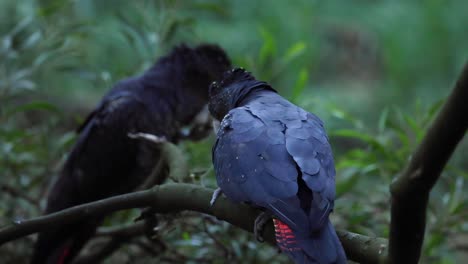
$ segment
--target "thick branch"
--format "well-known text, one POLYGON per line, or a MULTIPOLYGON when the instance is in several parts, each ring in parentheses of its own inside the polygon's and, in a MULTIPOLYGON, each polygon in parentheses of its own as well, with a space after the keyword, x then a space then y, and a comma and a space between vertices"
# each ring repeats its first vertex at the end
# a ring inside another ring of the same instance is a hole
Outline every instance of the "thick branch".
MULTIPOLYGON (((211 215, 253 233, 253 223, 260 211, 243 204, 235 204, 222 197, 217 200, 214 206, 210 207, 210 201, 213 190, 190 184, 165 184, 148 190, 131 193, 77 206, 55 213, 11 225, 0 230, 0 245, 9 241, 56 226, 78 221, 95 214, 101 214, 129 208, 153 206, 160 213, 168 213, 189 210, 211 215)), ((355 260, 364 263, 377 263, 385 248, 387 242, 383 239, 372 238, 340 230, 338 233, 347 253, 351 260, 355 260)), ((274 244, 274 232, 272 222, 265 227, 264 239, 269 242, 274 244)))
POLYGON ((337 233, 344 248, 348 259, 362 264, 368 264, 383 263, 384 258, 387 254, 387 247, 388 243, 386 239, 382 238, 369 237, 362 235, 346 231, 341 230, 337 230, 337 233))
POLYGON ((142 207, 150 205, 152 201, 151 191, 141 191, 139 192, 131 193, 113 197, 69 208, 58 212, 24 221, 20 220, 15 221, 13 225, 0 229, 0 245, 11 240, 47 229, 57 225, 65 224, 75 222, 94 215, 105 214, 120 210, 142 207))
POLYGON ((465 134, 468 126, 468 63, 464 69, 454 89, 435 120, 427 132, 422 142, 415 152, 408 166, 401 176, 391 185, 392 200, 389 251, 388 259, 390 263, 418 263, 424 236, 426 212, 429 194, 454 150, 465 134))

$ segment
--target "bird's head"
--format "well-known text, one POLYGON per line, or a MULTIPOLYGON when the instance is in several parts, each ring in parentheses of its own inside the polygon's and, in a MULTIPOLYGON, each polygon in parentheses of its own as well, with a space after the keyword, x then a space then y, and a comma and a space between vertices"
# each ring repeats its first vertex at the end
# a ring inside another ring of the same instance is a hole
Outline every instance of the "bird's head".
POLYGON ((196 54, 198 55, 198 64, 200 71, 205 72, 209 74, 211 80, 217 80, 223 76, 223 73, 231 68, 231 62, 228 56, 222 48, 217 45, 211 44, 201 44, 194 49, 196 54))
POLYGON ((276 92, 270 85, 265 82, 257 80, 255 78, 251 73, 246 71, 242 68, 235 68, 224 73, 223 77, 220 81, 211 83, 209 90, 209 110, 213 117, 218 120, 222 120, 227 113, 232 109, 239 106, 242 102, 252 91, 259 90, 270 90, 276 92))
POLYGON ((221 78, 226 70, 231 69, 231 63, 229 58, 225 51, 217 45, 213 44, 201 44, 193 48, 184 44, 180 44, 172 49, 168 55, 161 57, 153 67, 145 73, 145 78, 148 83, 156 83, 162 78, 171 83, 167 92, 178 94, 187 98, 198 98, 201 102, 206 103, 208 99, 208 87, 210 83, 221 78))
POLYGON ((176 70, 180 72, 177 76, 182 77, 182 85, 187 93, 195 94, 202 97, 206 101, 208 98, 208 88, 210 83, 221 78, 226 70, 231 69, 231 63, 229 58, 223 49, 217 45, 211 44, 202 44, 193 48, 188 47, 183 44, 174 48, 170 57, 176 70))
POLYGON ((211 128, 211 119, 206 106, 208 102, 208 86, 214 81, 220 79, 225 71, 231 68, 231 63, 229 58, 225 51, 217 45, 211 44, 202 44, 194 47, 190 47, 184 44, 180 44, 172 49, 169 54, 159 59, 157 63, 143 75, 143 81, 149 86, 155 89, 146 89, 151 92, 156 91, 159 97, 167 96, 166 102, 172 99, 169 104, 173 106, 172 111, 176 114, 172 117, 182 127, 181 132, 181 138, 188 139, 200 139, 207 135, 211 128))

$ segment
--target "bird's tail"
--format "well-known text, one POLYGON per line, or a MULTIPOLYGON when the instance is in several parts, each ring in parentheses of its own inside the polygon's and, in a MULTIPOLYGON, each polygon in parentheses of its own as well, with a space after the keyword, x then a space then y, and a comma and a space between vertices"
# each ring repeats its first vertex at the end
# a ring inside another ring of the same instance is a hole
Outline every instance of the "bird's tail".
POLYGON ((63 264, 72 263, 81 250, 91 237, 93 236, 98 225, 101 221, 101 218, 95 218, 91 219, 86 219, 87 222, 73 225, 68 225, 64 227, 60 227, 54 230, 50 230, 40 233, 38 237, 30 264, 63 264))
POLYGON ((41 243, 42 244, 37 244, 31 260, 30 264, 63 264, 67 263, 66 261, 70 254, 70 243, 67 243, 54 249, 48 248, 48 245, 41 243))
POLYGON ((283 253, 287 254, 297 264, 309 264, 313 263, 324 264, 341 264, 346 263, 346 257, 343 248, 333 227, 330 221, 325 225, 323 229, 309 236, 305 237, 304 234, 295 234, 289 226, 277 219, 274 219, 275 232, 277 244, 283 253))

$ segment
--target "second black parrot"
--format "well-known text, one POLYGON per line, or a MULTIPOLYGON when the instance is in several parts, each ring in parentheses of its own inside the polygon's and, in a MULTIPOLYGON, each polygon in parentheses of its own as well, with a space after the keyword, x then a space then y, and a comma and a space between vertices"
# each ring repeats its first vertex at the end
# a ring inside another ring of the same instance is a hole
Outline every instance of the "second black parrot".
MULTIPOLYGON (((183 126, 190 125, 207 103, 209 84, 222 76, 223 72, 230 68, 230 60, 222 49, 215 45, 202 45, 192 48, 182 45, 177 47, 168 55, 162 58, 141 76, 126 79, 119 82, 109 91, 79 129, 78 139, 68 157, 57 181, 53 186, 48 197, 46 213, 50 213, 81 204, 132 191, 145 181, 160 158, 160 149, 144 140, 129 138, 128 133, 145 133, 152 134, 176 144, 183 136, 180 132, 183 126)), ((52 263, 57 264, 70 263, 93 234, 104 216, 101 216, 39 233, 31 263, 52 263)), ((161 183, 165 178, 160 178, 155 184, 161 183)))

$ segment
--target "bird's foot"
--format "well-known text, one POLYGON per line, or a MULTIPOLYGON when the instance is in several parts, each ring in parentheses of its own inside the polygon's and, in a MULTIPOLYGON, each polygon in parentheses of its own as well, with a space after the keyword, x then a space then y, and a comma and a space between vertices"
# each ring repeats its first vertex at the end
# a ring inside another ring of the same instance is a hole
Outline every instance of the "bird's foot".
POLYGON ((167 140, 164 136, 158 136, 151 134, 147 133, 143 133, 139 132, 140 133, 128 133, 127 136, 133 139, 142 139, 147 140, 153 143, 160 144, 168 141, 167 140))
POLYGON ((257 217, 254 224, 254 234, 258 242, 264 242, 263 233, 265 224, 272 219, 272 214, 269 212, 261 212, 257 217))
POLYGON ((219 188, 218 188, 213 192, 212 197, 210 201, 210 206, 212 207, 215 203, 218 198, 222 193, 222 190, 219 188))

